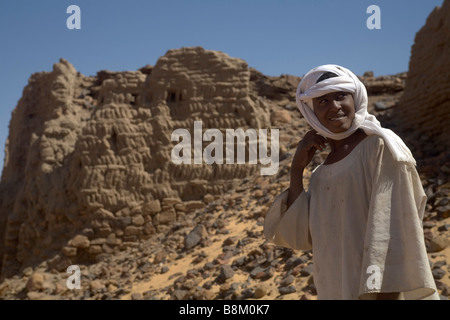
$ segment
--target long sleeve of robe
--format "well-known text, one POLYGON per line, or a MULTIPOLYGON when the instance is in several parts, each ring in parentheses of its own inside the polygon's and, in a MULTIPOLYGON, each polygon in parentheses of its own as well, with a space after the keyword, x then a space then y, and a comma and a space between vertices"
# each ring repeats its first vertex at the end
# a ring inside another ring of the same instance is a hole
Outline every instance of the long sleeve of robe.
POLYGON ((358 144, 344 159, 332 164, 318 166, 311 176, 308 192, 301 193, 290 207, 286 209, 287 189, 277 197, 266 215, 264 230, 266 238, 281 246, 302 250, 313 249, 314 279, 318 294, 318 299, 373 299, 376 293, 385 292, 400 292, 403 299, 439 299, 429 263, 424 241, 422 222, 426 202, 426 198, 420 179, 414 166, 395 161, 381 138, 372 134, 358 144))

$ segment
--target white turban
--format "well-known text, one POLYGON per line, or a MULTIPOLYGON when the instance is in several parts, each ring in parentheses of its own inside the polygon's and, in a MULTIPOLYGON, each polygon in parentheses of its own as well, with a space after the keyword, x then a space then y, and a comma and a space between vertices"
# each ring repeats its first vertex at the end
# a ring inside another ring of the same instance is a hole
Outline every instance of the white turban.
POLYGON ((372 115, 367 112, 367 108, 368 100, 367 91, 363 83, 349 70, 343 67, 336 65, 329 64, 314 68, 305 75, 298 86, 296 94, 296 101, 300 111, 312 128, 325 137, 336 140, 341 140, 348 137, 360 128, 368 135, 376 134, 382 137, 387 145, 393 156, 398 161, 415 164, 415 161, 409 149, 398 135, 389 129, 382 128, 379 121, 372 115), (321 124, 314 112, 313 107, 312 99, 336 91, 350 92, 353 96, 355 107, 355 117, 350 128, 346 132, 334 133, 321 124), (331 72, 337 75, 337 77, 328 78, 317 83, 318 78, 327 72, 331 72))

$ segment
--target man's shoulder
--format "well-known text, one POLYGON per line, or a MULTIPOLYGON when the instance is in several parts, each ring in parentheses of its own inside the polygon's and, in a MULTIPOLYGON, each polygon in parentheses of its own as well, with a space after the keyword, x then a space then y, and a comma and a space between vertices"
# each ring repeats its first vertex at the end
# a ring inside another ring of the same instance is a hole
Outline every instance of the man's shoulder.
POLYGON ((366 166, 370 163, 374 164, 379 162, 384 156, 385 150, 385 143, 384 139, 380 136, 376 135, 368 135, 364 140, 360 142, 361 146, 360 147, 360 160, 364 162, 366 166))
POLYGON ((377 135, 369 135, 361 142, 364 143, 368 148, 372 147, 380 148, 378 147, 384 146, 384 141, 382 137, 377 135))
POLYGON ((380 136, 376 135, 368 135, 364 140, 360 142, 361 146, 361 147, 366 154, 370 156, 378 153, 384 149, 385 143, 384 139, 380 136))

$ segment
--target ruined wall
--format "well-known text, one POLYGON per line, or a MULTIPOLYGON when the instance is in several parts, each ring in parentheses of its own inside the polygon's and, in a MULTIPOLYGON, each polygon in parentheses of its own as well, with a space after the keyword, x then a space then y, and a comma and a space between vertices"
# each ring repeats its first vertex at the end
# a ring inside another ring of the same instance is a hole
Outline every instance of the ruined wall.
POLYGON ((230 129, 265 128, 270 127, 268 107, 251 91, 249 68, 243 60, 230 57, 222 53, 195 47, 168 51, 153 67, 147 66, 137 71, 117 72, 101 71, 94 77, 83 76, 68 62, 62 59, 54 65, 53 71, 33 74, 12 116, 0 189, 0 251, 2 276, 13 274, 23 266, 37 264, 44 260, 61 270, 78 261, 91 261, 104 254, 109 254, 158 231, 164 230, 164 226, 201 205, 197 200, 202 199, 206 194, 219 195, 249 176, 258 172, 258 165, 176 165, 171 162, 170 153, 175 143, 171 141, 171 133, 178 128, 188 129, 193 137, 193 121, 201 120, 204 128, 230 129))
POLYGON ((413 140, 428 141, 448 148, 450 144, 450 137, 448 130, 450 123, 450 29, 450 0, 445 0, 442 6, 434 9, 426 20, 426 24, 417 32, 412 48, 404 94, 395 113, 396 120, 403 128, 408 129, 413 140))

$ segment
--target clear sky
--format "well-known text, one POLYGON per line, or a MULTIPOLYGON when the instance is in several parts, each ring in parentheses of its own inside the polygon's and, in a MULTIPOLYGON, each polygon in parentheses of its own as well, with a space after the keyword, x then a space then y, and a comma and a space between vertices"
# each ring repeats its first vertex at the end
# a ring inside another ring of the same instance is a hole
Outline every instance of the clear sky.
POLYGON ((370 70, 377 76, 407 71, 411 48, 416 33, 425 23, 426 19, 434 7, 442 5, 442 0, 215 0, 34 0, 0 0, 0 168, 3 168, 4 150, 11 114, 22 94, 23 89, 32 73, 51 70, 54 63, 63 58, 71 62, 78 71, 85 75, 95 75, 98 70, 135 70, 147 64, 154 65, 159 57, 165 54, 167 50, 188 46, 201 46, 206 49, 222 51, 233 57, 243 58, 248 64, 267 75, 293 74, 300 77, 315 66, 327 63, 335 63, 345 66, 358 75, 370 70), (81 10, 81 30, 69 30, 65 24, 70 15, 66 11, 69 5, 78 5, 81 10), (380 7, 381 29, 368 29, 366 23, 371 14, 365 12, 371 4, 380 7))

